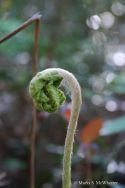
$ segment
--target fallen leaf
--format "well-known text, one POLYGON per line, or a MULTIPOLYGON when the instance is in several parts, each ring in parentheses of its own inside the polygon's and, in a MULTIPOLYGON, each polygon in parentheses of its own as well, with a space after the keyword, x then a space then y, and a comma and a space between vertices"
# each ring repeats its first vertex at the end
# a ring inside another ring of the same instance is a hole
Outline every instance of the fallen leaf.
POLYGON ((97 118, 90 121, 90 122, 86 124, 84 128, 82 130, 80 134, 81 141, 86 144, 88 144, 95 140, 99 135, 99 132, 103 124, 103 119, 101 118, 97 118))

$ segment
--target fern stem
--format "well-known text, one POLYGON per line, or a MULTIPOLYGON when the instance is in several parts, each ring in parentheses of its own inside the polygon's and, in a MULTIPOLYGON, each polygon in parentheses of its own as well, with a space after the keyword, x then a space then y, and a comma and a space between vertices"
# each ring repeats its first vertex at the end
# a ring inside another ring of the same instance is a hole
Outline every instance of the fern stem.
MULTIPOLYGON (((63 188, 71 188, 71 162, 73 149, 74 137, 77 125, 78 118, 82 101, 81 98, 81 90, 78 82, 74 76, 70 73, 66 71, 61 72, 62 77, 63 75, 64 80, 66 80, 63 85, 70 88, 72 102, 71 113, 70 119, 69 123, 66 137, 65 142, 64 152, 63 165, 63 169, 62 180, 63 188)), ((60 73, 60 70, 59 71, 60 73)))
POLYGON ((74 136, 77 124, 79 114, 81 105, 81 92, 79 84, 75 77, 69 72, 63 69, 57 68, 50 68, 38 73, 37 74, 30 82, 29 90, 31 97, 32 97, 36 107, 40 110, 45 110, 49 112, 53 112, 57 110, 60 106, 64 100, 65 98, 62 93, 63 92, 60 93, 57 82, 59 83, 60 78, 63 78, 62 83, 61 81, 62 86, 68 90, 71 94, 72 106, 71 110, 71 114, 68 128, 65 143, 64 153, 63 164, 63 169, 62 180, 63 188, 71 188, 71 161, 73 148, 74 136), (48 91, 47 95, 46 92, 42 89, 46 87, 46 91, 48 90, 47 89, 51 84, 53 88, 53 90, 48 91), (47 98, 49 93, 51 99, 51 100, 47 98), (53 104, 59 104, 54 107, 54 111, 53 108, 53 104), (55 95, 52 94, 55 89, 55 95), (56 82, 54 82, 55 80, 55 75, 56 77, 56 82), (50 84, 47 87, 47 83, 50 84), (59 103, 59 98, 61 102, 59 103), (47 82, 48 83, 44 82, 47 80, 47 82), (58 103, 55 102, 57 101, 58 103))

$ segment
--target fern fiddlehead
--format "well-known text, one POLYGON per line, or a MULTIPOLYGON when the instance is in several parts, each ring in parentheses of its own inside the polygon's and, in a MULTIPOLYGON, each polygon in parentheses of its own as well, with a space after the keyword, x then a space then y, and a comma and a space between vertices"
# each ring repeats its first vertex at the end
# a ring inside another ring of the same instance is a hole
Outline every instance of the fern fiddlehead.
POLYGON ((30 94, 37 109, 40 110, 44 111, 51 112, 57 111, 59 107, 63 104, 65 100, 65 96, 63 92, 59 89, 60 84, 66 88, 66 90, 68 90, 71 95, 72 104, 70 120, 69 119, 69 124, 66 137, 64 150, 63 165, 63 169, 62 180, 63 188, 71 188, 71 160, 73 148, 74 136, 77 124, 79 114, 81 105, 81 92, 79 84, 75 77, 69 72, 63 69, 55 68, 50 68, 38 73, 37 74, 31 81, 30 83, 29 90, 30 94))
POLYGON ((49 73, 45 74, 44 72, 45 71, 37 73, 37 74, 32 80, 30 84, 29 90, 32 97, 35 105, 38 110, 49 112, 54 112, 58 110, 58 109, 62 104, 65 100, 65 96, 63 92, 58 88, 63 78, 60 76, 59 76, 57 72, 49 73))

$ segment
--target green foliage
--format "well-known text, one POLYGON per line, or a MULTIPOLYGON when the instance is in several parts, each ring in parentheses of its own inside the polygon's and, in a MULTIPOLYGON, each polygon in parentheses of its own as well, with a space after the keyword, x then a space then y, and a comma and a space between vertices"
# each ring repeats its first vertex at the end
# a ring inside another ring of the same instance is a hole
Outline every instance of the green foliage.
POLYGON ((24 170, 26 168, 26 164, 20 160, 15 158, 8 158, 10 159, 6 159, 4 162, 4 163, 6 167, 9 171, 17 171, 24 170))
POLYGON ((110 84, 109 83, 108 88, 110 88, 110 91, 111 89, 114 93, 119 94, 124 94, 125 92, 125 81, 124 72, 120 72, 122 73, 117 74, 110 84))
MULTIPOLYGON (((10 39, 4 43, 0 45, 0 52, 4 55, 10 57, 14 57, 17 53, 25 51, 28 51, 32 45, 33 41, 33 37, 31 33, 32 32, 21 31, 23 32, 19 33, 16 35, 11 39, 10 39)), ((20 25, 21 25, 22 21, 14 18, 15 19, 0 19, 0 25, 1 31, 0 36, 1 38, 7 34, 13 31, 20 25)))
POLYGON ((109 135, 115 134, 118 133, 125 131, 125 116, 123 116, 116 119, 112 120, 111 120, 104 122, 103 126, 100 131, 100 135, 104 136, 109 135))
MULTIPOLYGON (((125 128, 124 124, 125 120, 124 114, 125 110, 124 104, 125 100, 125 67, 124 58, 117 56, 116 60, 115 57, 119 51, 124 56, 124 50, 125 26, 124 22, 125 18, 125 11, 122 15, 122 7, 124 11, 125 1, 121 0, 116 1, 112 0, 105 0, 101 1, 93 0, 63 1, 56 0, 52 1, 47 0, 30 2, 22 0, 15 1, 9 0, 4 1, 0 1, 0 38, 11 32, 31 16, 39 10, 43 15, 42 20, 39 46, 38 71, 52 67, 60 67, 71 71, 76 77, 80 83, 82 90, 82 95, 84 100, 81 112, 81 116, 79 122, 79 126, 84 126, 86 122, 95 117, 102 117, 102 119, 108 119, 111 121, 106 121, 103 126, 100 135, 109 135, 108 145, 107 142, 107 137, 99 137, 101 143, 101 151, 99 151, 102 157, 102 161, 104 161, 106 157, 102 155, 111 149, 109 142, 112 134, 116 137, 124 134, 125 128), (114 109, 111 105, 108 110, 107 103, 111 101, 116 105, 114 109), (104 27, 103 21, 107 24, 111 24, 110 28, 104 27), (108 12, 111 16, 107 18, 103 16, 108 12), (94 30, 93 25, 99 25, 100 26, 94 30), (114 23, 111 25, 112 19, 114 19, 114 23), (99 18, 102 22, 99 24, 99 18), (113 8, 115 4, 115 8, 113 12, 113 8), (92 16, 96 15, 96 19, 92 16)), ((34 26, 30 26, 30 27, 19 33, 11 39, 0 45, 0 92, 13 92, 10 94, 16 94, 16 100, 11 111, 15 110, 13 114, 9 110, 9 114, 3 116, 0 114, 1 140, 4 136, 2 130, 5 129, 4 134, 6 133, 5 140, 12 136, 11 131, 18 136, 22 139, 26 140, 26 135, 27 125, 31 125, 31 109, 29 103, 29 96, 22 96, 25 92, 31 78, 32 53, 34 30, 34 26), (23 53, 29 54, 29 60, 25 63, 18 58, 23 53), (18 123, 15 119, 19 116, 21 117, 18 123), (15 120, 14 123, 10 124, 11 120, 15 120), (11 118, 7 119, 10 114, 11 118), (20 96, 17 95, 21 92, 20 96)), ((50 139, 52 134, 54 138, 62 138, 61 144, 63 144, 64 139, 62 132, 58 134, 54 129, 50 131, 50 126, 45 130, 40 131, 44 134, 40 137, 40 144, 47 145, 47 140, 54 141, 50 139), (48 132, 48 136, 45 136, 45 132, 48 132)), ((41 178, 41 173, 37 174, 38 181, 40 188, 46 182, 55 181, 53 178, 53 168, 51 164, 52 171, 46 171, 42 172, 43 181, 41 178)), ((10 161, 6 160, 3 164, 7 168, 23 169, 23 165, 21 168, 21 161, 17 161, 11 156, 10 161)), ((0 113, 9 104, 9 100, 6 95, 4 98, 0 98, 0 113)), ((45 124, 53 123, 53 128, 56 123, 61 124, 65 128, 65 123, 62 119, 57 122, 57 116, 55 116, 45 124)), ((45 123, 47 117, 45 113, 40 113, 39 118, 42 125, 45 123)), ((47 85, 48 86, 44 94, 47 96, 50 90, 52 90, 54 96, 55 92, 53 86, 47 85)), ((97 180, 100 176, 100 169, 95 168, 95 175, 97 172, 97 180)), ((43 164, 47 164, 46 153, 42 158, 43 164)), ((39 154, 38 167, 41 160, 42 150, 39 154)), ((112 143, 117 145, 117 139, 113 139, 112 143)), ((0 150, 1 154, 5 155, 5 151, 0 150)), ((97 158, 92 159, 96 161, 101 160, 97 158)), ((83 169, 80 175, 83 176, 83 169)), ((60 78, 58 84, 62 81, 60 78)), ((76 173, 80 174, 76 169, 76 173)), ((41 164, 41 169, 44 167, 41 164)), ((49 184, 51 188, 53 185, 49 184)), ((59 184, 57 187, 61 187, 59 184)), ((20 185, 14 187, 19 187, 20 185)))

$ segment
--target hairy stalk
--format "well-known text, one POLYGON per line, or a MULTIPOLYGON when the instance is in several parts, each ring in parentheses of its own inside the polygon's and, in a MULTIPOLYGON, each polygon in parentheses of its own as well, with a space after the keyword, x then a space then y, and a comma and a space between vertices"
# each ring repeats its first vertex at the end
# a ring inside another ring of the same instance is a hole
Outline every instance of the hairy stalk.
POLYGON ((59 73, 63 76, 64 80, 64 81, 63 85, 70 89, 72 102, 71 114, 68 128, 66 137, 64 150, 63 167, 63 177, 62 175, 63 183, 63 188, 70 188, 71 186, 71 160, 73 149, 74 136, 76 129, 78 118, 80 110, 81 104, 81 92, 79 84, 75 78, 72 74, 66 71, 61 71, 63 70, 59 69, 59 73))
MULTIPOLYGON (((35 22, 35 26, 34 41, 33 55, 32 58, 33 58, 32 63, 32 75, 34 76, 36 73, 37 69, 37 65, 38 49, 38 45, 40 29, 41 14, 37 13, 38 14, 35 14, 29 19, 16 29, 12 32, 8 34, 2 38, 0 40, 0 44, 6 41, 14 36, 18 33, 25 29, 26 28, 30 25, 35 22)), ((35 146, 36 132, 37 120, 36 109, 33 103, 33 110, 32 112, 33 120, 31 134, 31 145, 30 147, 31 151, 30 168, 30 188, 34 188, 35 186, 35 146)))
POLYGON ((77 124, 79 114, 81 105, 81 92, 79 84, 75 77, 72 74, 65 70, 57 68, 50 68, 38 73, 37 74, 32 80, 30 83, 29 91, 31 96, 32 97, 36 107, 40 110, 44 110, 49 112, 53 112, 57 110, 62 103, 63 103, 65 99, 63 95, 58 88, 61 80, 62 79, 61 85, 62 84, 71 94, 72 106, 70 119, 66 137, 65 144, 64 152, 63 165, 63 169, 62 180, 63 188, 71 188, 71 161, 73 149, 74 136, 77 124))

